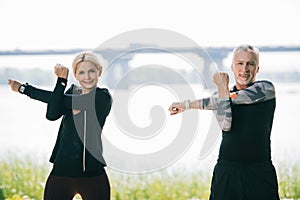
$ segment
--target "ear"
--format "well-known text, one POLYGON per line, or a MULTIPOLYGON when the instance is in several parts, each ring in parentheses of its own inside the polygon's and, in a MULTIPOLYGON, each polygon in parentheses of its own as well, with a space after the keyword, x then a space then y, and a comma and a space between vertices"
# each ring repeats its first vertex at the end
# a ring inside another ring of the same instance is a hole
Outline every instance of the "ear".
POLYGON ((78 81, 76 73, 73 73, 74 78, 77 82, 78 81))
POLYGON ((231 71, 233 71, 233 64, 231 64, 231 71))
POLYGON ((258 65, 257 68, 256 73, 259 73, 259 69, 260 69, 258 65))

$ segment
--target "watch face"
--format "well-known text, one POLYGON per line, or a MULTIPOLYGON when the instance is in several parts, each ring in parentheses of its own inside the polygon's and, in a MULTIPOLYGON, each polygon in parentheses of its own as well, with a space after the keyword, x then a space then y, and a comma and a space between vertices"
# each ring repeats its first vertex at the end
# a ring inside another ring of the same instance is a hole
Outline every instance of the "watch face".
POLYGON ((21 85, 19 88, 19 92, 22 93, 24 93, 25 89, 25 86, 21 85))

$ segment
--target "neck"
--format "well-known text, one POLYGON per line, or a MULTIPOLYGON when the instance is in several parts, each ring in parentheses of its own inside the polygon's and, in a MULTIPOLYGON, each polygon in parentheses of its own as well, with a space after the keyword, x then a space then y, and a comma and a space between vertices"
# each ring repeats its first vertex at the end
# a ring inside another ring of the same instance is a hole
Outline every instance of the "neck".
POLYGON ((95 89, 96 87, 89 89, 82 89, 82 94, 86 94, 89 93, 95 89))
POLYGON ((255 81, 251 81, 253 82, 250 82, 246 85, 242 85, 237 82, 236 81, 236 85, 235 85, 238 90, 239 90, 245 89, 252 85, 255 81))

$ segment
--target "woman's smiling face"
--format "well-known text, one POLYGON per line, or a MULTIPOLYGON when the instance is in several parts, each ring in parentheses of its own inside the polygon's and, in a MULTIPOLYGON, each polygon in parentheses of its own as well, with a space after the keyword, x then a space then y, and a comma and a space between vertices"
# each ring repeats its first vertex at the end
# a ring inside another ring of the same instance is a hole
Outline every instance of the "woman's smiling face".
POLYGON ((79 83, 82 88, 83 93, 89 93, 89 92, 97 87, 98 79, 100 75, 100 73, 97 67, 92 62, 88 61, 83 61, 78 64, 75 76, 76 79, 79 83))

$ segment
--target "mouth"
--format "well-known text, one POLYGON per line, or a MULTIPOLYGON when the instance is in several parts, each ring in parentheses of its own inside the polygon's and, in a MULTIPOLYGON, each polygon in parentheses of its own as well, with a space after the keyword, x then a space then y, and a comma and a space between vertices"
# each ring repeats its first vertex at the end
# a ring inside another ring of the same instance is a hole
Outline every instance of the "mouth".
POLYGON ((92 81, 83 81, 84 84, 92 84, 94 82, 92 81))
POLYGON ((248 80, 250 76, 250 74, 239 74, 239 78, 243 80, 248 80))

